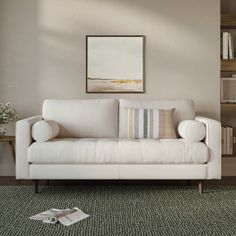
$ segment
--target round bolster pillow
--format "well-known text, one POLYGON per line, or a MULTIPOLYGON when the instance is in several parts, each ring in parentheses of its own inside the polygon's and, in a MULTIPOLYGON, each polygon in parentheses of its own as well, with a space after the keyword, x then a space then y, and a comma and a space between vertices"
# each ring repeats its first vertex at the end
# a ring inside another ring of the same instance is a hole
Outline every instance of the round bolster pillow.
POLYGON ((51 139, 56 137, 58 135, 59 131, 59 126, 55 121, 49 120, 43 120, 36 122, 32 127, 32 136, 35 141, 40 142, 44 142, 51 139))
POLYGON ((178 132, 180 136, 188 141, 194 142, 198 142, 205 138, 206 132, 206 130, 204 124, 198 121, 194 120, 183 120, 185 121, 181 121, 178 126, 178 132))

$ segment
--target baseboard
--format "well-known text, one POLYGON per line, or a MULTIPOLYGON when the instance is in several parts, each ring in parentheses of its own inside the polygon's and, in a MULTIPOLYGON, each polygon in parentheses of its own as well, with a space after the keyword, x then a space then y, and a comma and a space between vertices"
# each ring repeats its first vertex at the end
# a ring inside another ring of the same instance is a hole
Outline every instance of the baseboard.
MULTIPOLYGON (((189 180, 191 181, 185 180, 48 180, 50 181, 44 180, 40 180, 39 185, 45 185, 66 186, 71 185, 69 186, 78 185, 110 185, 114 184, 119 185, 133 185, 137 184, 142 185, 158 185, 162 186, 167 185, 174 185, 178 186, 183 185, 196 185, 198 181, 194 180, 189 180)), ((33 182, 32 180, 19 180, 15 179, 15 176, 0 176, 0 186, 30 186, 34 183, 33 182)), ((236 186, 236 176, 228 177, 229 176, 225 177, 221 177, 223 178, 220 180, 206 180, 207 186, 236 186)))

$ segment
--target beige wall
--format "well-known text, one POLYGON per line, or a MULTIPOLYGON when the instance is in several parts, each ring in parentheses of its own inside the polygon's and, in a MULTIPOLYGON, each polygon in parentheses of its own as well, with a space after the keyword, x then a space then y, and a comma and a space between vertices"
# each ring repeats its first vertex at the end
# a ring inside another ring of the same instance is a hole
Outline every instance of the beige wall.
MULTIPOLYGON (((47 98, 87 98, 126 97, 135 99, 168 98, 191 98, 195 100, 197 113, 219 119, 219 74, 220 70, 219 66, 220 0, 149 0, 145 1, 141 0, 23 0, 0 0, 0 101, 4 102, 9 101, 15 105, 21 118, 40 113, 43 100, 47 98), (129 94, 85 94, 85 36, 88 34, 142 34, 146 36, 146 93, 141 95, 129 94)), ((10 175, 14 173, 13 163, 8 155, 9 148, 5 145, 0 145, 1 156, 0 161, 0 175, 10 175)))

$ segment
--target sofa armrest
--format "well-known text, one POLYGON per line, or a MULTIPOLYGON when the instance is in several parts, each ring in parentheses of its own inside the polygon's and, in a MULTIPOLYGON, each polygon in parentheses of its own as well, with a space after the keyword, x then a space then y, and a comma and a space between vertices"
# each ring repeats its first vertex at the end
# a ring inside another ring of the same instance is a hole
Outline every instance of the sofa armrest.
POLYGON ((42 120, 42 116, 35 116, 29 118, 17 121, 16 126, 16 179, 28 179, 29 177, 29 173, 28 154, 28 147, 32 144, 31 128, 34 123, 40 120, 42 120))
POLYGON ((201 122, 205 125, 206 129, 206 136, 204 141, 209 148, 210 150, 210 159, 207 164, 207 179, 221 179, 221 123, 215 120, 199 116, 194 119, 201 122))

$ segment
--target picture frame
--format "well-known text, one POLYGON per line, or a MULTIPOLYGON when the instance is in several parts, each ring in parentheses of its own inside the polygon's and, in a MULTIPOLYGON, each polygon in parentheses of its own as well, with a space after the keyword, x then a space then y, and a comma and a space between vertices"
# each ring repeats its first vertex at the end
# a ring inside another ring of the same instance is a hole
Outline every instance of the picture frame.
POLYGON ((145 35, 86 35, 86 93, 145 93, 145 35))

